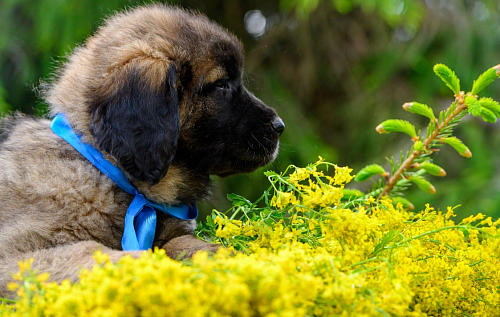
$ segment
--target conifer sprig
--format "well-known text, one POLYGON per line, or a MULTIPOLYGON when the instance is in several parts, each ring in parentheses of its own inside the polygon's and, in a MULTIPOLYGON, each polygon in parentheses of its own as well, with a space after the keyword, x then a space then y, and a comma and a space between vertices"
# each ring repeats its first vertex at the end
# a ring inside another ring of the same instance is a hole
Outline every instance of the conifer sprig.
POLYGON ((407 159, 401 164, 396 172, 390 177, 381 193, 380 192, 379 198, 389 195, 389 194, 394 187, 405 171, 409 170, 416 159, 422 155, 426 151, 432 151, 432 142, 437 139, 443 129, 445 129, 453 119, 459 115, 463 110, 468 109, 461 95, 457 99, 458 105, 451 114, 446 117, 423 142, 423 149, 419 151, 417 150, 413 151, 407 159))
POLYGON ((378 182, 374 182, 374 187, 368 195, 378 196, 379 199, 385 196, 400 197, 401 192, 413 183, 426 192, 435 193, 435 187, 422 175, 427 174, 441 177, 446 175, 444 169, 432 163, 431 155, 438 150, 443 144, 447 144, 454 148, 459 154, 465 157, 471 157, 472 153, 462 141, 452 135, 454 129, 465 115, 469 114, 475 117, 480 117, 487 122, 494 123, 500 116, 500 107, 499 103, 490 98, 478 98, 477 94, 499 77, 500 73, 500 65, 489 69, 478 77, 469 93, 460 92, 460 81, 453 71, 445 65, 437 64, 434 68, 434 73, 454 92, 454 99, 449 108, 440 112, 436 118, 431 107, 417 102, 406 103, 402 106, 406 111, 427 117, 429 121, 425 137, 421 137, 421 133, 414 125, 407 121, 396 119, 387 120, 377 126, 376 130, 380 133, 402 132, 410 136, 414 143, 411 149, 404 156, 402 152, 399 162, 393 158, 389 161, 391 165, 391 173, 386 172, 380 165, 372 164, 361 170, 355 180, 362 181, 377 175, 382 176, 378 182))

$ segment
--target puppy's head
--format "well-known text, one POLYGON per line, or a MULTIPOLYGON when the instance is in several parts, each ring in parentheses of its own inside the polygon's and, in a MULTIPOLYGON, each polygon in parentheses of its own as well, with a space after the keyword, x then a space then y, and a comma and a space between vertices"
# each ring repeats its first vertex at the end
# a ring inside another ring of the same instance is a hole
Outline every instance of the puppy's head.
POLYGON ((115 160, 118 165, 134 179, 153 185, 161 181, 173 163, 192 173, 226 176, 231 174, 251 171, 274 160, 278 151, 278 139, 284 128, 284 124, 274 111, 249 92, 242 83, 243 53, 241 44, 234 36, 201 15, 162 5, 153 5, 138 8, 114 16, 92 37, 72 54, 47 93, 52 113, 64 112, 75 130, 83 135, 85 141, 92 143, 115 160))

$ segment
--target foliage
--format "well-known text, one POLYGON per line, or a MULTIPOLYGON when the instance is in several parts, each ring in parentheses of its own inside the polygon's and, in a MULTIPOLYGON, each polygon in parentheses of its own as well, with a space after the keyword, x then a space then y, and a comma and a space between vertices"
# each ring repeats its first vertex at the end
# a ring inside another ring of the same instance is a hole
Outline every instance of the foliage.
MULTIPOLYGON (((471 82, 498 57, 498 0, 458 1, 409 1, 405 0, 369 1, 238 0, 232 1, 169 0, 168 2, 201 11, 235 33, 244 43, 246 53, 245 78, 251 90, 266 103, 275 107, 288 127, 282 138, 281 153, 272 168, 280 171, 290 164, 305 165, 319 155, 340 164, 348 164, 356 170, 372 162, 374 152, 379 157, 394 156, 400 148, 393 135, 381 138, 365 130, 375 128, 382 118, 398 117, 415 122, 411 117, 400 116, 393 105, 405 99, 426 100, 437 111, 447 101, 446 86, 438 85, 438 79, 427 70, 438 61, 454 67, 464 82, 471 82), (260 10, 267 20, 265 35, 253 38, 244 28, 244 15, 251 10, 260 10), (294 3, 316 5, 316 10, 310 10, 309 18, 303 20, 294 3), (401 22, 394 23, 388 20, 389 13, 401 22), (417 19, 407 19, 407 14, 415 14, 417 19), (420 6, 418 10, 411 9, 413 4, 420 6), (298 14, 287 14, 289 8, 298 14)), ((134 0, 102 0, 66 1, 0 0, 0 111, 18 111, 40 114, 46 113, 46 105, 37 102, 36 87, 39 81, 47 79, 68 53, 94 31, 104 17, 117 10, 141 3, 134 0)), ((444 208, 451 203, 465 206, 458 213, 477 207, 488 215, 495 216, 500 209, 500 196, 495 188, 497 180, 500 140, 499 125, 488 125, 485 135, 482 119, 463 121, 464 128, 455 135, 467 144, 475 155, 468 162, 446 155, 446 161, 441 161, 441 155, 434 156, 436 165, 446 165, 447 178, 432 181, 439 190, 433 197, 418 190, 410 190, 407 194, 419 209, 426 203, 444 208)), ((216 180, 214 204, 223 209, 230 208, 224 197, 228 191, 235 191, 253 199, 260 196, 265 180, 254 174, 216 180)), ((499 92, 490 88, 486 93, 498 100, 499 92)), ((200 212, 209 212, 213 206, 200 205, 200 212)), ((367 191, 363 184, 357 184, 357 189, 367 191)), ((444 146, 441 153, 449 151, 444 146)))
MULTIPOLYGON (((366 315, 498 315, 498 223, 480 214, 466 218, 458 224, 450 220, 457 209, 448 208, 446 213, 427 207, 420 214, 408 212, 414 206, 401 196, 378 200, 356 189, 342 189, 342 200, 330 207, 321 206, 323 194, 330 200, 339 198, 342 185, 333 186, 312 165, 304 169, 290 167, 291 174, 300 171, 310 175, 298 191, 290 187, 290 175, 267 173, 273 186, 255 203, 236 195, 230 195, 233 206, 228 214, 214 212, 199 229, 200 235, 249 253, 231 257, 223 251, 212 259, 200 254, 191 262, 181 265, 166 258, 160 250, 139 260, 124 259, 116 266, 103 262, 91 272, 82 272, 82 282, 76 285, 47 283, 21 264, 24 275, 16 311, 6 304, 0 308, 0 315, 37 315, 57 313, 53 307, 62 307, 62 315, 95 313, 116 315, 123 307, 128 313, 165 315, 170 311, 197 312, 201 315, 214 310, 233 315, 267 315, 271 306, 280 315, 306 312, 316 316, 355 311, 357 316, 366 315)), ((285 19, 274 25, 274 34, 258 42, 246 42, 251 75, 265 87, 255 91, 268 103, 274 103, 282 116, 291 115, 285 122, 293 129, 280 156, 281 164, 300 163, 316 153, 336 153, 318 135, 337 148, 342 155, 339 159, 358 164, 372 153, 392 153, 387 144, 395 140, 389 135, 384 143, 374 139, 363 128, 391 112, 391 98, 410 93, 439 107, 444 92, 428 74, 427 68, 438 60, 462 69, 461 78, 471 82, 474 74, 497 56, 497 1, 433 1, 448 4, 441 10, 424 8, 423 1, 380 1, 334 0, 332 7, 345 14, 332 17, 332 13, 317 0, 280 0, 283 10, 296 9, 299 22, 285 19), (279 29, 291 37, 276 40, 279 29), (387 28, 378 22, 377 15, 394 28, 387 28), (400 38, 401 24, 406 32, 400 38), (410 5, 421 7, 414 11, 410 5), (403 11, 396 10, 403 3, 403 11)), ((64 55, 95 28, 104 15, 135 2, 118 0, 70 2, 7 0, 0 3, 0 110, 19 109, 31 113, 35 98, 26 92, 26 84, 48 76, 54 56, 64 55)), ((467 169, 460 160, 448 154, 412 164, 414 174, 399 188, 408 187, 410 180, 431 193, 433 187, 422 175, 442 176, 439 160, 446 159, 446 169, 462 179, 444 178, 435 196, 446 202, 466 201, 465 211, 498 212, 500 197, 494 185, 498 155, 493 151, 500 143, 499 133, 483 134, 481 123, 477 120, 465 122, 457 137, 450 136, 440 140, 467 158, 474 154, 467 169)), ((500 108, 493 99, 467 96, 472 114, 492 123, 499 116, 500 108)), ((229 18, 237 15, 226 7, 215 5, 201 9, 234 31, 242 21, 229 18)), ((263 186, 248 183, 253 177, 241 176, 226 181, 233 190, 249 196, 263 186)), ((434 114, 429 106, 413 103, 407 110, 433 121, 434 114)), ((389 178, 382 166, 378 165, 366 176, 381 175, 381 184, 389 178)), ((434 198, 409 192, 411 199, 419 206, 434 198)), ((413 140, 415 151, 424 151, 423 140, 413 140)), ((233 1, 240 5, 242 14, 251 9, 242 1, 233 1)), ((194 8, 203 5, 194 1, 179 1, 194 8)), ((280 16, 271 10, 266 1, 267 16, 280 16)), ((455 94, 457 81, 448 82, 455 94)), ((479 92, 483 85, 474 84, 473 92, 479 92)), ((483 84, 493 77, 491 70, 483 84)))
POLYGON ((29 91, 41 78, 46 78, 55 68, 54 60, 66 55, 74 48, 75 44, 81 42, 97 28, 104 16, 126 5, 132 5, 146 2, 142 1, 105 0, 105 2, 96 0, 54 2, 49 0, 34 1, 30 0, 6 0, 0 2, 0 114, 13 108, 28 113, 37 113, 41 114, 46 112, 46 106, 42 104, 35 105, 36 95, 29 91))
MULTIPOLYGON (((332 0, 331 3, 338 11, 344 14, 351 12, 354 8, 359 7, 366 13, 375 12, 381 16, 385 21, 394 26, 402 24, 410 28, 415 29, 419 27, 423 16, 424 9, 423 5, 420 1, 412 0, 332 0)), ((310 13, 316 9, 321 1, 319 0, 281 0, 280 5, 285 10, 290 10, 293 8, 299 16, 304 18, 308 17, 310 13)))
POLYGON ((377 202, 372 196, 343 201, 342 188, 351 179, 350 170, 321 160, 304 168, 292 166, 284 173, 265 173, 271 185, 257 202, 251 202, 241 196, 229 195, 234 207, 227 213, 214 212, 198 230, 200 236, 227 246, 211 258, 204 252, 195 254, 192 260, 181 263, 167 258, 162 250, 145 252, 140 259, 124 258, 116 264, 110 263, 106 255, 97 251, 95 258, 99 264, 90 271, 84 270, 80 276, 80 282, 72 285, 66 281, 59 284, 45 282, 46 275, 34 280, 35 273, 25 269, 28 263, 21 263, 25 278, 18 287, 19 298, 15 304, 1 306, 0 315, 9 316, 307 316, 449 316, 465 315, 496 316, 500 313, 500 295, 497 290, 500 285, 500 272, 496 269, 499 258, 497 250, 500 246, 499 224, 481 214, 469 217, 458 223, 453 222, 454 209, 450 208, 444 213, 427 206, 423 212, 409 213, 401 203, 394 204, 387 198, 377 202), (335 171, 331 177, 327 173, 328 168, 335 171))
POLYGON ((449 144, 461 155, 465 157, 471 157, 472 153, 462 141, 452 135, 453 129, 467 113, 476 116, 481 116, 485 122, 495 123, 497 119, 499 104, 491 98, 482 98, 478 100, 477 94, 494 81, 500 74, 500 65, 489 69, 485 72, 474 82, 471 92, 465 94, 460 88, 460 81, 452 70, 442 64, 438 64, 433 67, 436 74, 454 94, 455 99, 447 109, 440 112, 439 117, 435 118, 433 111, 429 106, 415 102, 403 104, 403 108, 407 111, 427 117, 429 121, 424 137, 421 131, 417 135, 415 126, 407 121, 395 119, 386 120, 375 129, 380 133, 401 132, 410 135, 414 144, 398 162, 394 157, 388 160, 391 164, 391 173, 385 171, 378 165, 371 164, 359 171, 363 175, 367 174, 367 177, 357 177, 356 181, 363 181, 370 177, 378 174, 383 176, 379 182, 375 182, 372 191, 367 195, 376 195, 380 198, 387 196, 399 196, 412 182, 424 191, 433 194, 437 191, 434 186, 422 176, 426 173, 436 176, 446 176, 446 171, 432 162, 431 153, 438 151, 443 142, 449 144), (377 172, 369 174, 365 171, 373 169, 373 166, 378 166, 377 172))
MULTIPOLYGON (((298 23, 292 32, 286 28, 274 30, 260 40, 262 48, 253 53, 256 59, 276 54, 274 58, 268 58, 258 66, 278 69, 291 94, 295 95, 306 111, 306 118, 315 123, 321 136, 340 153, 337 163, 346 164, 357 170, 373 162, 373 155, 380 157, 398 156, 402 145, 395 140, 402 140, 396 134, 381 138, 366 131, 377 126, 383 118, 398 117, 418 125, 428 122, 423 118, 416 118, 408 113, 401 115, 397 107, 392 106, 403 100, 424 100, 433 107, 436 113, 451 103, 448 87, 439 84, 440 79, 427 70, 439 61, 456 69, 464 85, 470 83, 497 58, 499 39, 496 29, 499 13, 498 2, 490 0, 468 1, 419 1, 425 8, 421 27, 413 31, 401 26, 388 27, 388 23, 379 17, 376 11, 370 14, 356 7, 346 15, 336 13, 329 1, 319 1, 318 9, 311 12, 309 19, 298 23), (294 72, 286 72, 287 67, 293 68, 294 72)), ((431 180, 439 191, 433 196, 414 188, 408 191, 407 196, 420 209, 427 203, 445 209, 448 204, 461 204, 465 207, 457 211, 459 218, 465 217, 469 211, 478 208, 488 215, 499 217, 500 199, 496 184, 498 180, 500 152, 496 151, 500 144, 499 124, 485 124, 480 117, 476 119, 468 118, 462 122, 463 128, 456 131, 456 137, 464 141, 475 155, 467 162, 460 157, 453 157, 448 154, 455 150, 444 145, 434 157, 434 164, 445 166, 448 177, 431 180)), ((499 90, 488 87, 484 93, 499 100, 499 90)), ((366 191, 370 185, 366 184, 355 184, 356 189, 366 191)), ((380 164, 389 171, 390 163, 380 164)), ((286 106, 276 105, 280 113, 286 106)), ((465 85, 462 90, 471 88, 465 85)), ((286 25, 291 28, 292 21, 286 25)))

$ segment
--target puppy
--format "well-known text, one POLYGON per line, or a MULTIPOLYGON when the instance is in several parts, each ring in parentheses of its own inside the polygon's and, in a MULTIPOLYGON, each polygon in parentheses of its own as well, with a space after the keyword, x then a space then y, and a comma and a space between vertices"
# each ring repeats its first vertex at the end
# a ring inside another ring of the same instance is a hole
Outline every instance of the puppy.
MULTIPOLYGON (((127 211, 138 196, 149 204, 149 212, 156 216, 149 247, 163 247, 170 257, 189 256, 201 249, 214 251, 219 246, 206 243, 192 236, 196 221, 179 219, 150 205, 183 206, 192 212, 196 201, 209 196, 210 174, 225 177, 236 173, 249 172, 274 160, 278 152, 279 140, 285 126, 276 112, 247 91, 242 82, 243 54, 242 46, 236 37, 200 14, 158 4, 136 8, 113 16, 83 45, 76 49, 52 81, 42 87, 52 117, 63 114, 66 123, 83 144, 90 147, 118 170, 137 193, 127 192, 71 143, 51 130, 51 120, 31 118, 19 115, 4 119, 0 139, 0 202, 0 296, 13 296, 5 289, 20 260, 34 257, 34 269, 51 273, 51 280, 77 280, 78 272, 93 265, 92 253, 101 248, 114 262, 127 253, 136 257, 143 251, 122 251, 127 211)), ((131 225, 138 225, 135 217, 131 225)))

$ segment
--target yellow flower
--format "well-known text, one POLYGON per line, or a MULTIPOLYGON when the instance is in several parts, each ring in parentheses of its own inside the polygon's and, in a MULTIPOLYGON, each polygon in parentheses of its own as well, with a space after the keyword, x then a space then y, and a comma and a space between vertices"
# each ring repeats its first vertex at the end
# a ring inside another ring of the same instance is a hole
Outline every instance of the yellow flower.
POLYGON ((30 258, 29 260, 19 261, 18 265, 21 274, 26 272, 27 271, 31 270, 31 267, 34 261, 34 258, 30 258))
POLYGON ((16 282, 10 282, 7 284, 7 288, 11 291, 16 291, 20 286, 21 285, 16 282))
POLYGON ((0 315, 5 316, 291 316, 459 316, 500 316, 498 254, 500 239, 495 222, 481 214, 473 215, 464 220, 459 231, 452 218, 453 208, 447 208, 447 213, 438 212, 427 204, 425 210, 417 214, 404 210, 401 204, 394 205, 388 198, 376 202, 372 196, 356 207, 341 204, 342 185, 349 180, 348 170, 336 169, 335 175, 345 175, 337 178, 322 175, 313 164, 304 170, 294 169, 294 181, 302 180, 301 191, 277 191, 271 201, 272 207, 249 210, 240 221, 215 212, 212 238, 229 246, 210 256, 204 252, 197 252, 190 261, 176 262, 167 257, 164 250, 147 251, 138 259, 126 256, 114 265, 101 251, 95 254, 97 265, 91 270, 82 270, 79 283, 46 283, 49 274, 32 272, 29 261, 20 264, 20 271, 14 276, 22 282, 9 284, 9 289, 17 290, 20 297, 12 307, 0 306, 0 315), (481 227, 476 228, 467 224, 479 220, 481 227), (245 250, 244 254, 233 250, 245 250))
POLYGON ((295 204, 299 203, 293 192, 285 192, 277 191, 276 193, 273 197, 271 201, 271 206, 278 207, 276 208, 282 209, 289 205, 290 204, 295 204))
POLYGON ((447 212, 445 218, 445 219, 449 219, 451 217, 456 217, 452 208, 448 206, 447 208, 447 212))
POLYGON ((373 204, 375 202, 375 198, 371 196, 366 200, 366 204, 373 204))
POLYGON ((40 283, 46 282, 49 278, 50 277, 50 273, 46 272, 42 273, 41 273, 36 276, 36 281, 40 283))
POLYGON ((308 172, 306 168, 296 168, 294 172, 289 176, 289 182, 296 186, 299 185, 300 182, 305 180, 309 178, 310 176, 309 170, 308 172))
POLYGON ((96 262, 102 265, 106 263, 110 262, 109 255, 105 253, 103 253, 99 250, 94 253, 93 258, 96 262))
POLYGON ((491 217, 487 217, 486 219, 480 222, 480 225, 487 225, 491 227, 492 226, 493 226, 492 218, 491 217))
POLYGON ((347 167, 341 167, 335 166, 335 171, 334 184, 337 185, 342 185, 346 184, 352 180, 353 176, 350 175, 350 173, 353 170, 347 167))

